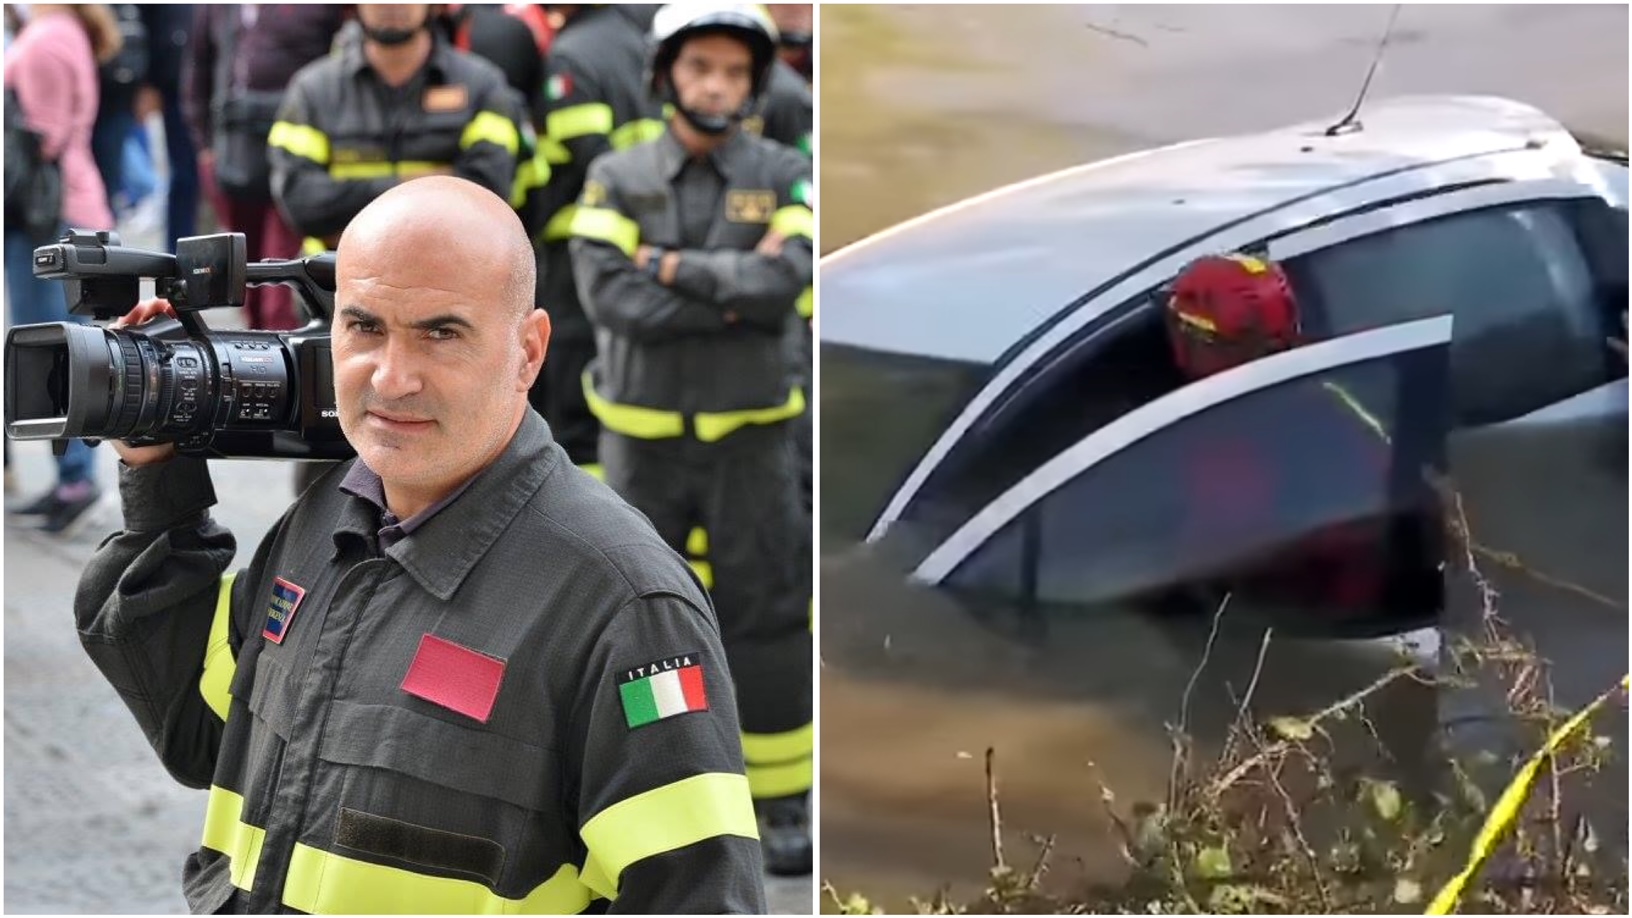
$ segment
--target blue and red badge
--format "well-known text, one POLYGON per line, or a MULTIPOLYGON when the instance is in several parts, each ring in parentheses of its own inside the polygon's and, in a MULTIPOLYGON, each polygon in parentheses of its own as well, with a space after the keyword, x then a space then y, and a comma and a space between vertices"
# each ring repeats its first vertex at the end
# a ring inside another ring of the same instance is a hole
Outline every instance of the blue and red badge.
POLYGON ((263 635, 275 644, 281 644, 287 634, 297 610, 306 593, 306 589, 281 578, 275 578, 272 587, 267 620, 263 635))

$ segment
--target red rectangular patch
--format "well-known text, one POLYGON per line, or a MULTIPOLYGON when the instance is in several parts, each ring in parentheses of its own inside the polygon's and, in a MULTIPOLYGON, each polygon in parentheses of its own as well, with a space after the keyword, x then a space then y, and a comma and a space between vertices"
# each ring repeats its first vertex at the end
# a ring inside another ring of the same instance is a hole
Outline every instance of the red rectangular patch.
POLYGON ((401 686, 408 693, 472 718, 482 723, 487 722, 496 699, 505 668, 505 662, 427 633, 422 638, 418 651, 401 686))

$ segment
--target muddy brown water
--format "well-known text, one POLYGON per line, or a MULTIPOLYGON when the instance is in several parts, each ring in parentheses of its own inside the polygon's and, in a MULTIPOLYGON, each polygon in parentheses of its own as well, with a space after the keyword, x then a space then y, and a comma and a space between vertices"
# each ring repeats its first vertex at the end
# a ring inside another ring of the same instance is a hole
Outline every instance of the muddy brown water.
MULTIPOLYGON (((1160 621, 1126 609, 1054 610, 1041 646, 1008 639, 979 622, 968 602, 905 584, 893 561, 828 533, 821 540, 821 874, 843 893, 858 891, 894 912, 943 888, 964 896, 978 892, 992 857, 982 756, 995 748, 1007 856, 1023 866, 1036 854, 1028 835, 1057 837, 1048 881, 1057 891, 1115 874, 1117 863, 1100 800, 1100 781, 1123 803, 1162 798, 1172 758, 1168 727, 1183 720, 1206 754, 1216 749, 1256 671, 1250 708, 1256 717, 1311 712, 1372 681, 1398 658, 1374 644, 1272 639, 1259 665, 1264 632, 1227 614, 1209 653, 1205 623, 1160 621)), ((1033 175, 1161 143, 1315 117, 1347 106, 1386 16, 1384 8, 1341 8, 1329 21, 1297 8, 1254 25, 1202 8, 938 7, 822 7, 820 175, 821 247, 826 252, 928 210, 1033 175), (1233 59, 1205 39, 1208 29, 1233 36, 1233 59), (1326 69, 1301 81, 1287 75, 1318 55, 1326 69)), ((1626 137, 1626 12, 1579 11, 1545 17, 1521 8, 1505 13, 1401 15, 1403 48, 1378 79, 1382 91, 1482 91, 1522 95, 1612 137, 1626 137), (1526 30, 1608 36, 1557 48, 1553 60, 1512 68, 1488 58, 1526 30), (1445 47, 1461 48, 1460 65, 1477 62, 1462 85, 1438 72, 1445 47), (1604 61, 1619 62, 1582 92, 1581 68, 1605 71, 1604 61), (1617 15, 1618 32, 1594 19, 1617 15)), ((1367 708, 1404 770, 1432 724, 1432 698, 1422 688, 1403 684, 1367 708)), ((838 511, 846 496, 823 490, 823 507, 838 511)))

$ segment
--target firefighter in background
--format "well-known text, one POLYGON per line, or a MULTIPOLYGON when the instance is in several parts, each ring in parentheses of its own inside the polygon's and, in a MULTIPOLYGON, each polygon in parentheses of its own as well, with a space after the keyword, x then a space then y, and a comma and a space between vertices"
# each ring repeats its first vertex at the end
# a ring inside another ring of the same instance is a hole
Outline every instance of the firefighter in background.
POLYGON ((469 179, 508 199, 512 193, 526 119, 498 69, 486 61, 453 48, 428 24, 431 5, 361 5, 357 9, 361 33, 341 40, 338 52, 308 65, 293 77, 270 135, 274 199, 292 227, 308 239, 308 250, 331 249, 349 220, 381 193, 405 180, 428 174, 450 174, 469 179))
MULTIPOLYGON (((520 102, 493 64, 454 48, 429 23, 431 5, 358 5, 359 29, 338 39, 338 51, 304 67, 291 79, 268 139, 273 200, 290 227, 306 239, 302 250, 312 254, 334 247, 349 221, 375 198, 400 182, 424 175, 449 174, 470 180, 513 202, 518 162, 532 133, 520 102)), ((330 463, 308 462, 297 468, 295 490, 300 494, 329 468, 330 463)))
POLYGON ((732 674, 739 689, 745 757, 769 871, 781 875, 805 875, 811 870, 808 794, 812 781, 812 645, 807 613, 810 573, 808 527, 798 508, 796 472, 788 450, 788 423, 805 411, 806 398, 786 349, 790 328, 800 322, 795 304, 812 280, 811 162, 798 152, 741 129, 765 90, 775 55, 775 30, 760 7, 743 4, 665 6, 654 21, 650 89, 674 109, 666 130, 653 142, 604 156, 591 165, 572 224, 571 254, 583 304, 597 331, 598 356, 583 382, 586 398, 601 422, 600 456, 607 482, 648 517, 668 544, 682 551, 690 528, 701 523, 709 532, 715 603, 732 674))
POLYGON ((584 399, 580 378, 595 355, 595 334, 581 306, 568 245, 571 224, 589 164, 608 150, 622 150, 657 137, 662 131, 661 110, 646 89, 642 76, 646 65, 647 35, 656 6, 632 5, 550 5, 551 14, 561 19, 547 58, 543 100, 545 130, 541 143, 551 171, 543 192, 543 229, 539 255, 539 304, 550 313, 553 332, 551 353, 529 397, 575 463, 597 473, 598 423, 584 399))

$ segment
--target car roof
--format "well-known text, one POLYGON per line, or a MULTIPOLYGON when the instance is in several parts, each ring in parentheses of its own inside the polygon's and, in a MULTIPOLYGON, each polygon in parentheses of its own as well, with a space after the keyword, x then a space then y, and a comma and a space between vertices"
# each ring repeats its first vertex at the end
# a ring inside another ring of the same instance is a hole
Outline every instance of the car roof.
MULTIPOLYGON (((1363 129, 1331 138, 1322 133, 1339 115, 1261 133, 1183 143, 1078 166, 990 192, 908 221, 825 256, 820 264, 821 340, 879 350, 985 363, 996 359, 1035 327, 1077 299, 1156 254, 1242 219, 1318 193, 1414 167, 1571 140, 1564 127, 1537 109, 1515 101, 1485 96, 1416 96, 1368 103, 1359 115, 1363 129)), ((1439 182, 1432 169, 1418 169, 1425 192, 1439 182)))

